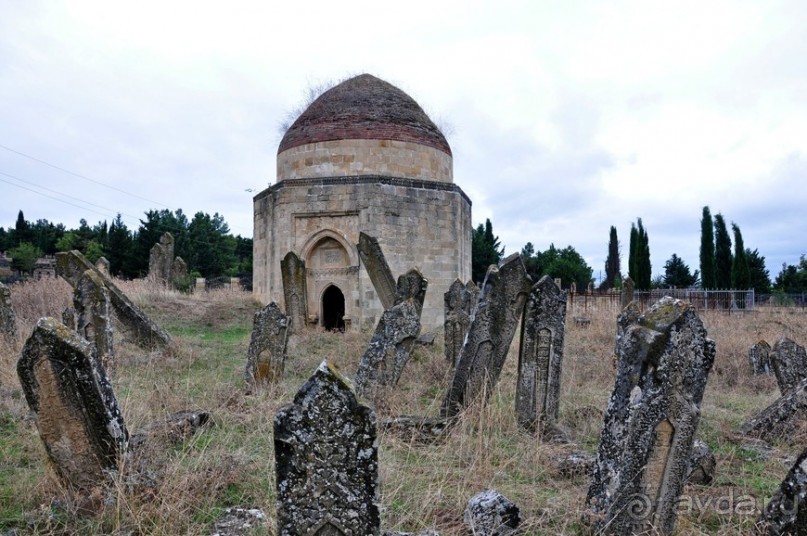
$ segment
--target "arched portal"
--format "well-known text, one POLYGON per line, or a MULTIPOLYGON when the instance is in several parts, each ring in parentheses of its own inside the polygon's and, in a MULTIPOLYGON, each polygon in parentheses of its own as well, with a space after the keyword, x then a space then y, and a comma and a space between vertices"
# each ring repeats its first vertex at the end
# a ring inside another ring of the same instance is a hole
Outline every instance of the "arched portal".
POLYGON ((322 296, 322 324, 325 329, 332 330, 344 331, 345 327, 344 317, 345 315, 345 297, 341 290, 335 285, 330 285, 324 292, 322 296))

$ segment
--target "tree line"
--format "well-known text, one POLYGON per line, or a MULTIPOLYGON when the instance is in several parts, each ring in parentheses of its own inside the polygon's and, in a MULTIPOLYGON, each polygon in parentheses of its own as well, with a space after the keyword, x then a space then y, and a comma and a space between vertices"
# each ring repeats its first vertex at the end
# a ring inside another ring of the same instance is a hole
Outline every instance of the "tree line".
POLYGON ((43 218, 29 223, 20 209, 14 228, 0 228, 0 249, 12 258, 12 268, 23 273, 31 273, 36 260, 45 255, 52 255, 60 251, 79 250, 93 263, 103 256, 109 261, 111 275, 129 279, 143 277, 148 274, 150 250, 165 232, 171 232, 175 241, 175 255, 184 259, 191 274, 198 277, 239 276, 252 276, 252 239, 232 235, 223 215, 198 212, 190 219, 179 209, 172 211, 165 209, 147 211, 137 230, 130 230, 119 215, 109 225, 106 220, 91 226, 82 218, 78 228, 69 230, 61 223, 55 224, 43 218))

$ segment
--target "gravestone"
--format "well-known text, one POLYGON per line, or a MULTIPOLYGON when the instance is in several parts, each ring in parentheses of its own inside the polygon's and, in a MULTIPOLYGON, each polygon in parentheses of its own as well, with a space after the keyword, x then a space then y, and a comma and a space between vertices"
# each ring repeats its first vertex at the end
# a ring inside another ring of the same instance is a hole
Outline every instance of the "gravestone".
POLYGON ((16 326, 16 318, 11 298, 10 288, 0 282, 0 333, 8 340, 12 340, 16 338, 17 331, 16 326))
POLYGON ((96 261, 95 266, 100 272, 107 276, 110 276, 110 262, 106 258, 102 256, 96 261))
POLYGON ((186 284, 188 277, 188 270, 187 263, 180 257, 178 256, 174 258, 172 265, 172 281, 175 288, 186 284))
POLYGON ((173 282, 173 276, 172 272, 174 259, 174 239, 171 233, 165 232, 157 243, 154 244, 150 251, 149 262, 149 279, 166 285, 173 282))
POLYGON ((126 447, 128 435, 120 410, 103 366, 96 358, 89 343, 54 319, 46 317, 39 320, 31 336, 26 342, 17 365, 18 376, 29 407, 35 414, 40 437, 57 474, 69 488, 87 490, 105 483, 110 472, 116 470, 118 462, 126 447))
POLYGON ((807 449, 804 449, 798 457, 778 489, 767 503, 758 521, 756 528, 759 534, 765 534, 769 536, 792 535, 800 535, 807 534, 807 449))
POLYGON ((532 282, 518 253, 505 258, 498 266, 489 267, 470 327, 458 359, 452 381, 441 409, 441 416, 453 418, 482 394, 489 396, 496 384, 502 369, 532 282))
POLYGON ((770 355, 770 363, 777 380, 779 386, 780 392, 784 395, 803 379, 807 377, 807 352, 805 352, 805 348, 787 337, 783 337, 776 342, 770 355))
POLYGON ((444 318, 445 356, 448 363, 453 367, 460 352, 462 345, 471 322, 471 316, 478 297, 478 288, 471 280, 465 285, 457 278, 444 295, 445 314, 444 318))
POLYGON ((542 434, 547 430, 555 428, 559 417, 559 401, 565 325, 567 293, 559 289, 549 276, 543 276, 532 288, 525 304, 522 323, 516 394, 516 409, 517 421, 522 428, 542 434))
POLYGON ((170 336, 158 326, 123 293, 113 282, 94 267, 79 251, 74 250, 69 252, 60 252, 56 254, 56 268, 57 274, 66 280, 74 289, 82 275, 88 270, 94 270, 100 277, 109 292, 111 303, 117 317, 124 326, 131 331, 139 345, 149 348, 157 346, 167 346, 171 340, 170 336))
POLYGON ((74 290, 73 297, 74 308, 77 314, 76 331, 95 347, 97 357, 107 366, 114 357, 113 338, 113 328, 109 293, 97 272, 93 270, 87 270, 80 278, 74 290))
MULTIPOLYGON (((671 534, 676 520, 676 504, 686 482, 689 461, 700 413, 700 406, 708 375, 715 357, 715 348, 693 306, 665 296, 635 321, 619 320, 621 333, 617 343, 618 366, 614 389, 608 402, 596 462, 586 500, 585 518, 595 532, 611 534, 648 533, 671 534)), ((620 317, 627 313, 634 318, 629 306, 620 317)))
POLYGON ((417 310, 419 317, 422 312, 422 310, 428 285, 428 280, 424 278, 421 272, 417 268, 412 268, 406 273, 398 277, 396 285, 396 292, 394 304, 398 304, 411 299, 417 310))
POLYGON ((629 276, 624 279, 622 283, 621 300, 621 308, 624 309, 629 303, 633 301, 634 291, 634 282, 629 276))
POLYGON ((77 327, 76 324, 76 312, 73 307, 67 306, 63 311, 61 316, 62 318, 62 323, 70 329, 75 331, 77 327))
POLYGON ((515 533, 521 521, 519 508, 511 501, 494 489, 485 489, 474 496, 468 501, 463 518, 464 522, 470 533, 476 536, 507 536, 515 533))
POLYGON ((295 253, 290 251, 286 255, 281 262, 281 272, 286 312, 291 324, 290 328, 292 332, 297 333, 306 325, 307 311, 307 283, 305 262, 300 259, 295 253))
POLYGON ((755 375, 763 375, 771 373, 770 360, 770 355, 771 347, 766 341, 760 340, 749 348, 748 355, 751 366, 752 372, 755 375))
POLYGON ((376 437, 376 418, 372 409, 359 404, 348 380, 341 376, 327 361, 323 362, 297 393, 292 404, 282 407, 275 416, 274 431, 277 501, 277 532, 279 536, 317 535, 321 536, 378 535, 380 531, 380 517, 378 501, 378 447, 376 437))
POLYGON ((390 308, 395 304, 396 288, 396 283, 379 243, 376 238, 370 236, 360 231, 357 247, 361 259, 385 311, 390 308))
POLYGON ((288 318, 279 308, 275 302, 272 302, 254 314, 253 327, 248 353, 245 377, 248 382, 276 383, 280 381, 284 366, 289 324, 288 318))
POLYGON ((807 377, 761 412, 746 422, 741 429, 741 433, 768 441, 791 439, 799 423, 807 420, 807 377))

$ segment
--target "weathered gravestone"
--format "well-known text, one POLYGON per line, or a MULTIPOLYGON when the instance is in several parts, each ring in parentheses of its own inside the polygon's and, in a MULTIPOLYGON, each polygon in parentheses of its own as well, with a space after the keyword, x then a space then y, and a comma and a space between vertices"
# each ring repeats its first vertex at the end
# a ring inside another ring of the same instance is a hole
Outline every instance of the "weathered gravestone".
POLYGON ((630 277, 626 277, 622 282, 621 301, 621 308, 625 308, 629 303, 633 301, 634 291, 634 282, 630 277))
POLYGON ((276 463, 277 511, 277 529, 280 536, 317 536, 378 535, 380 531, 380 519, 378 501, 378 453, 375 415, 372 409, 359 404, 349 382, 324 360, 317 370, 296 394, 293 403, 280 409, 274 419, 274 439, 276 463))
POLYGON ((807 377, 807 352, 805 352, 805 348, 787 337, 782 337, 774 346, 770 358, 771 367, 776 377, 780 392, 784 395, 803 379, 807 377))
POLYGON ((797 535, 807 534, 807 448, 801 453, 789 471, 779 488, 770 499, 758 521, 757 526, 758 533, 770 536, 797 535))
POLYGON ((480 298, 458 359, 452 381, 441 409, 441 416, 449 418, 454 417, 481 395, 489 396, 496 384, 502 369, 532 282, 518 253, 505 258, 498 266, 490 266, 485 278, 480 298))
POLYGON ((390 308, 395 304, 396 289, 396 285, 394 277, 385 258, 382 250, 376 238, 370 236, 360 231, 357 247, 361 259, 385 311, 390 308))
POLYGON ((11 299, 10 289, 5 285, 0 282, 0 332, 6 339, 11 340, 16 338, 16 318, 11 299))
POLYGON ((451 366, 455 364, 471 322, 471 317, 478 298, 479 289, 471 280, 465 285, 457 278, 444 295, 445 317, 444 325, 445 347, 445 356, 447 361, 451 366))
POLYGON ((188 270, 187 263, 180 257, 178 256, 174 258, 172 265, 172 280, 174 287, 178 287, 181 285, 186 285, 188 281, 188 270))
POLYGON ((523 314, 518 369, 518 377, 516 393, 516 414, 519 425, 523 428, 543 434, 555 430, 559 415, 559 401, 565 325, 567 293, 559 289, 549 276, 543 276, 532 288, 526 302, 523 314))
POLYGON ((764 410, 748 421, 741 427, 741 433, 768 441, 780 439, 795 439, 793 436, 799 424, 807 421, 807 378, 805 378, 764 410))
POLYGON ((305 326, 307 317, 307 283, 305 262, 300 259, 295 253, 290 251, 286 255, 281 262, 281 272, 286 312, 291 324, 290 328, 292 332, 298 332, 305 326))
POLYGON ((110 262, 106 258, 102 256, 96 261, 95 266, 100 272, 107 276, 111 275, 110 274, 110 262))
POLYGON ((73 293, 73 302, 77 317, 76 329, 78 333, 94 346, 97 356, 104 364, 108 364, 114 356, 113 339, 113 328, 109 293, 99 275, 94 270, 87 270, 79 279, 73 293))
POLYGON ((751 366, 752 372, 755 375, 763 375, 771 373, 770 360, 770 355, 771 347, 766 341, 760 340, 749 348, 748 355, 751 366))
POLYGON ((272 302, 254 314, 253 327, 248 353, 245 375, 247 382, 254 382, 277 383, 281 379, 284 366, 289 324, 288 318, 279 308, 275 302, 272 302))
POLYGON ((62 277, 75 289, 81 276, 88 270, 93 270, 99 275, 110 295, 110 301, 115 312, 122 324, 130 330, 139 344, 149 348, 156 346, 165 346, 169 344, 171 339, 167 333, 149 319, 147 315, 141 310, 108 278, 99 271, 77 250, 67 252, 60 252, 56 254, 56 270, 58 275, 62 277))
POLYGON ((470 533, 476 536, 507 536, 515 533, 521 521, 519 508, 511 501, 494 489, 486 489, 473 496, 468 502, 463 517, 464 522, 470 533))
POLYGON ((173 275, 172 273, 174 257, 174 239, 171 233, 165 232, 157 243, 154 244, 150 251, 149 262, 149 279, 162 284, 169 284, 173 282, 173 275))
POLYGON ((396 385, 404 368, 410 357, 421 328, 420 317, 428 281, 416 270, 410 270, 407 274, 400 276, 398 282, 398 292, 395 305, 383 313, 377 325, 376 330, 360 362, 355 378, 357 393, 363 396, 372 396, 377 385, 396 385))
POLYGON ((110 471, 116 470, 127 443, 128 435, 119 407, 104 369, 87 342, 53 318, 46 317, 39 320, 31 336, 26 342, 17 366, 18 376, 30 409, 36 414, 39 433, 56 473, 69 488, 87 490, 105 483, 110 471))
POLYGON ((618 363, 616 381, 605 416, 597 458, 587 496, 585 517, 596 533, 615 534, 648 533, 671 534, 676 520, 676 504, 686 481, 690 456, 700 413, 700 406, 708 375, 714 360, 715 348, 693 306, 666 296, 631 324, 624 322, 617 345, 618 363))

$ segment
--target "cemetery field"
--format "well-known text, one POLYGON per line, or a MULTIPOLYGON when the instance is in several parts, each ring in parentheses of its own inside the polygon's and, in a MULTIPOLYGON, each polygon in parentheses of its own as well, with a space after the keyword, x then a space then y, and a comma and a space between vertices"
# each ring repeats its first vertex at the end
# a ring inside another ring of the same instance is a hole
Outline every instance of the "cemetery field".
MULTIPOLYGON (((12 286, 12 299, 17 315, 18 339, 0 342, 0 534, 210 534, 227 507, 260 508, 267 516, 249 534, 275 534, 275 496, 273 418, 279 407, 286 405, 323 359, 331 360, 348 378, 354 375, 372 332, 342 334, 309 330, 290 340, 283 379, 275 386, 248 387, 243 378, 254 313, 261 307, 249 294, 225 291, 199 292, 189 295, 149 289, 143 282, 117 282, 123 291, 174 339, 170 349, 148 353, 131 343, 120 330, 115 331, 115 359, 107 371, 130 433, 181 410, 208 410, 214 423, 183 442, 149 446, 136 460, 127 460, 109 492, 79 503, 70 500, 50 467, 17 378, 16 366, 24 340, 42 315, 59 318, 71 301, 72 289, 64 281, 52 279, 12 286)), ((569 311, 566 326, 559 423, 572 443, 543 443, 518 427, 514 408, 519 334, 515 338, 502 374, 487 406, 471 406, 448 435, 435 444, 424 444, 379 429, 380 504, 383 530, 416 532, 433 528, 445 536, 466 535, 462 517, 468 499, 485 488, 495 488, 521 509, 521 534, 587 534, 581 518, 589 482, 588 475, 565 476, 556 460, 575 451, 596 454, 603 416, 615 377, 614 345, 616 312, 569 311), (577 326, 572 317, 584 315, 592 320, 589 326, 577 326)), ((807 427, 771 445, 739 435, 740 426, 780 397, 774 376, 753 376, 747 354, 750 346, 763 338, 772 345, 784 335, 803 345, 807 340, 807 312, 783 310, 732 315, 710 312, 701 315, 710 338, 716 341, 717 354, 704 396, 698 437, 710 446, 718 461, 713 482, 707 485, 687 485, 678 507, 677 534, 750 534, 760 510, 779 485, 807 441, 807 427)), ((375 406, 378 421, 401 415, 437 416, 451 380, 440 332, 433 347, 417 346, 396 387, 386 389, 375 406)))

